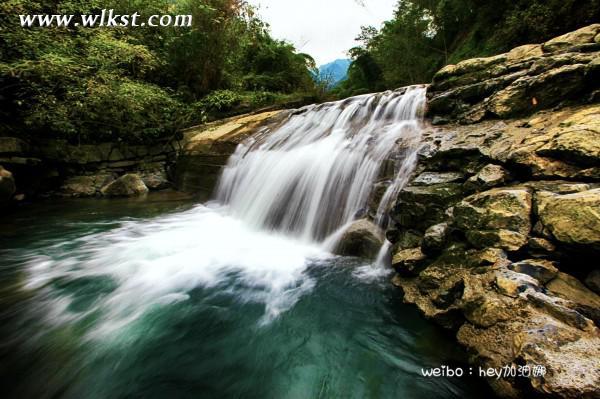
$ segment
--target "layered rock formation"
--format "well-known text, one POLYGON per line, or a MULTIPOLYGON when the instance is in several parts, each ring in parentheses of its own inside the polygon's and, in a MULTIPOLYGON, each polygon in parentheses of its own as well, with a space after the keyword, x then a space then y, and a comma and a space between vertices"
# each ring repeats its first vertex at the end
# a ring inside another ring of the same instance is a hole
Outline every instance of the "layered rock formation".
POLYGON ((568 398, 600 397, 600 298, 599 294, 600 258, 600 106, 598 100, 600 56, 598 40, 600 25, 593 25, 542 44, 520 47, 508 53, 489 58, 470 60, 446 67, 437 74, 431 87, 429 115, 434 124, 425 127, 418 169, 410 182, 400 193, 391 216, 393 222, 386 236, 393 242, 393 265, 397 272, 392 282, 403 290, 405 301, 414 304, 428 317, 454 332, 459 342, 469 350, 473 364, 498 369, 507 366, 536 368, 540 373, 490 379, 490 385, 503 397, 514 397, 537 394, 568 398))
POLYGON ((175 184, 180 191, 199 193, 202 197, 207 199, 212 194, 223 169, 240 142, 252 135, 260 134, 262 128, 268 125, 277 123, 288 112, 282 111, 270 111, 231 118, 190 129, 184 133, 183 145, 179 155, 175 173, 175 184))
POLYGON ((0 163, 12 172, 16 188, 16 192, 19 197, 54 196, 81 197, 100 196, 104 187, 116 179, 128 173, 137 173, 149 189, 156 190, 165 188, 170 186, 168 175, 170 169, 175 160, 179 146, 179 142, 168 142, 152 145, 128 145, 121 143, 108 143, 75 145, 63 140, 37 140, 33 143, 12 137, 0 137, 0 163))
POLYGON ((543 44, 527 45, 518 47, 507 53, 491 57, 466 60, 454 65, 446 66, 435 75, 429 92, 430 100, 430 112, 436 123, 457 120, 463 123, 474 123, 489 118, 501 118, 512 117, 551 107, 567 101, 580 102, 597 100, 600 83, 600 61, 598 57, 600 48, 597 37, 600 32, 600 24, 595 24, 553 39, 543 44))

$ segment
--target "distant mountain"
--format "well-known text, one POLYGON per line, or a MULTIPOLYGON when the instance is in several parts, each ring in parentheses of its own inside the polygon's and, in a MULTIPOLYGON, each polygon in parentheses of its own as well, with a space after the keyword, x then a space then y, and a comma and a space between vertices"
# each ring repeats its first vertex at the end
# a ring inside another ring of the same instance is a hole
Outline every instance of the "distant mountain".
POLYGON ((323 65, 318 68, 319 73, 315 78, 319 81, 324 81, 328 82, 329 87, 334 87, 336 86, 347 78, 347 73, 351 60, 347 59, 337 59, 337 60, 323 65))

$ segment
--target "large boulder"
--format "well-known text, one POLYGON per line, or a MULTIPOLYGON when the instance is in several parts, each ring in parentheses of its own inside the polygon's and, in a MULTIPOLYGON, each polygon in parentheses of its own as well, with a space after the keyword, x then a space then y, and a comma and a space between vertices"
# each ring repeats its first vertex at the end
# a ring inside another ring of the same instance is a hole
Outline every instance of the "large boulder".
POLYGON ((101 173, 97 174, 91 175, 74 176, 66 179, 61 186, 59 190, 60 194, 65 196, 80 197, 85 197, 94 196, 100 193, 100 190, 114 179, 113 175, 108 173, 101 173))
POLYGON ((558 241, 565 244, 585 247, 595 250, 600 250, 600 188, 571 194, 561 195, 548 192, 537 192, 536 197, 536 209, 540 222, 551 234, 558 241))
POLYGON ((383 231, 376 225, 372 222, 366 219, 359 219, 351 224, 344 232, 339 242, 335 251, 338 255, 360 257, 370 259, 375 259, 379 252, 385 241, 385 237, 383 231))
POLYGON ((105 196, 111 197, 120 196, 139 196, 147 193, 148 189, 138 174, 126 174, 103 187, 102 186, 101 193, 105 196))
POLYGON ((600 165, 600 106, 593 106, 576 112, 571 116, 563 121, 560 125, 549 131, 548 136, 552 138, 544 145, 535 152, 543 156, 548 156, 584 166, 595 166, 600 165))
POLYGON ((16 189, 15 182, 11 172, 5 169, 0 165, 0 203, 7 202, 12 199, 16 189))
POLYGON ((455 206, 453 213, 455 227, 465 232, 467 238, 471 244, 478 248, 495 247, 513 251, 517 250, 527 243, 529 233, 531 229, 530 215, 531 207, 531 192, 525 188, 500 188, 487 191, 467 197, 455 206))

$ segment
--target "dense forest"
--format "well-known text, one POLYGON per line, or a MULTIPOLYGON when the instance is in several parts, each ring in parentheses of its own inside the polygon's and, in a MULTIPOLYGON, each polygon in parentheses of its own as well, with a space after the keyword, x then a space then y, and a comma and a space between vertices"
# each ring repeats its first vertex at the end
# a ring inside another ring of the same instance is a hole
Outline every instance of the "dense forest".
POLYGON ((522 44, 539 43, 559 35, 600 20, 600 0, 400 0, 398 4, 393 19, 384 23, 383 28, 364 27, 357 39, 360 44, 349 51, 353 62, 349 70, 348 78, 338 89, 338 95, 342 97, 355 94, 378 91, 412 84, 429 82, 436 71, 445 65, 472 57, 487 56, 503 52, 522 44))
POLYGON ((297 53, 290 44, 273 38, 269 33, 268 25, 257 17, 254 9, 242 0, 7 0, 0 3, 0 135, 23 137, 41 137, 64 138, 76 142, 94 142, 106 140, 118 140, 128 142, 146 142, 171 137, 181 128, 202 122, 210 118, 281 103, 300 101, 315 94, 315 87, 310 72, 314 67, 314 61, 307 55, 297 53), (112 7, 117 14, 165 15, 193 15, 193 27, 119 27, 103 28, 65 27, 20 27, 19 14, 97 14, 112 7))
POLYGON ((434 72, 446 64, 472 57, 491 55, 524 43, 535 43, 599 20, 600 0, 402 0, 397 3, 394 17, 380 28, 364 27, 358 37, 359 45, 349 51, 352 61, 346 81, 329 93, 327 82, 314 82, 315 64, 310 55, 299 53, 290 43, 271 37, 268 24, 260 19, 255 8, 243 0, 7 0, 0 3, 0 136, 63 138, 76 143, 112 140, 143 143, 174 137, 182 128, 213 119, 274 105, 291 106, 431 81, 434 72), (193 27, 124 27, 102 28, 67 27, 22 28, 17 17, 21 14, 96 14, 111 8, 121 14, 193 15, 193 27))

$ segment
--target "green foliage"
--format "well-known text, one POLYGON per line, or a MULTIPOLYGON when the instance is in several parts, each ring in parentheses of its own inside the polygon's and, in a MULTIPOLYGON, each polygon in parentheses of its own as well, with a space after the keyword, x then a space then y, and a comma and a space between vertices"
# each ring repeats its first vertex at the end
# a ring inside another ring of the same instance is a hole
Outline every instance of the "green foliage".
POLYGON ((242 99, 239 93, 234 92, 230 90, 221 90, 219 91, 215 91, 204 97, 198 104, 199 108, 206 112, 215 113, 219 113, 231 111, 235 106, 239 105, 242 99))
POLYGON ((350 66, 349 77, 337 91, 342 96, 412 84, 429 82, 436 71, 444 65, 457 62, 467 58, 490 55, 503 52, 522 44, 537 43, 600 20, 600 0, 502 0, 492 1, 470 0, 403 0, 398 2, 394 18, 384 23, 382 29, 364 28, 358 39, 360 46, 349 51, 354 63, 350 66))
POLYGON ((31 137, 60 137, 76 142, 97 142, 107 140, 119 140, 129 142, 148 142, 171 138, 183 127, 223 115, 247 111, 282 101, 282 95, 299 96, 314 91, 314 85, 310 77, 310 58, 296 52, 292 45, 271 38, 266 25, 254 15, 254 10, 243 0, 5 0, 0 5, 0 135, 31 137), (192 14, 194 25, 190 28, 175 27, 165 28, 136 27, 96 28, 71 27, 21 28, 18 14, 96 14, 104 9, 114 8, 118 14, 140 13, 144 17, 157 14, 192 14))

